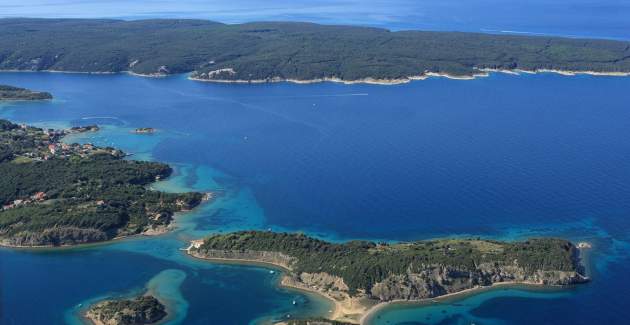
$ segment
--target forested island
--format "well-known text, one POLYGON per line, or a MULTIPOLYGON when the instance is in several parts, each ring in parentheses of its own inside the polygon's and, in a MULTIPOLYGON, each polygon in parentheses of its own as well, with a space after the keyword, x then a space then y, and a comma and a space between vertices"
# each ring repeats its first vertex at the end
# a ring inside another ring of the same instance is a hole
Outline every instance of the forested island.
POLYGON ((15 124, 5 120, 0 120, 0 207, 0 245, 11 246, 50 246, 69 245, 109 240, 118 237, 143 233, 152 234, 165 232, 175 212, 191 209, 200 203, 204 196, 200 193, 184 193, 180 194, 164 193, 147 189, 147 185, 157 180, 168 177, 172 171, 169 166, 161 163, 124 160, 124 152, 114 148, 103 148, 88 144, 68 144, 61 141, 62 137, 69 133, 94 131, 99 129, 95 126, 77 127, 67 130, 44 129, 15 124))
POLYGON ((90 307, 85 316, 93 325, 130 325, 155 324, 161 321, 167 316, 166 307, 156 298, 150 295, 146 295, 131 299, 107 300, 96 304, 90 307))
POLYGON ((194 241, 188 249, 188 254, 202 259, 225 260, 273 264, 288 271, 282 280, 283 285, 316 292, 329 298, 336 303, 336 310, 330 318, 334 320, 357 322, 376 304, 394 301, 415 301, 455 294, 468 290, 500 284, 567 285, 587 282, 588 278, 584 276, 577 248, 569 241, 553 238, 540 238, 517 242, 507 242, 478 239, 452 239, 432 240, 393 244, 364 241, 352 241, 344 243, 330 243, 301 234, 254 231, 243 231, 234 233, 214 235, 202 241, 194 241))
POLYGON ((52 95, 50 93, 46 92, 33 91, 28 89, 11 86, 5 85, 0 85, 0 101, 6 100, 7 101, 35 100, 47 100, 52 99, 52 95))
POLYGON ((191 73, 191 78, 204 81, 245 82, 291 81, 302 82, 330 80, 352 82, 398 83, 434 75, 446 75, 457 78, 468 78, 494 70, 551 71, 625 75, 630 72, 630 42, 624 41, 452 32, 401 31, 393 32, 384 29, 347 26, 334 26, 292 22, 262 22, 231 25, 201 20, 162 19, 130 21, 98 19, 41 19, 7 18, 0 21, 0 70, 41 71, 58 71, 100 73, 128 72, 150 76, 161 76, 179 73, 191 73))

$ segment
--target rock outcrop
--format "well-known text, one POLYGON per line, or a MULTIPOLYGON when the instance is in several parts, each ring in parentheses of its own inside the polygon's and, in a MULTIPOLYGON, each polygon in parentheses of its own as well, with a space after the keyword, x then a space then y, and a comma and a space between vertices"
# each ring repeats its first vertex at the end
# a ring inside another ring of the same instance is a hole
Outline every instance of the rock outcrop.
POLYGON ((3 238, 1 244, 5 246, 17 246, 15 247, 26 246, 30 247, 37 246, 56 246, 71 245, 95 242, 107 240, 109 237, 106 233, 97 229, 70 227, 55 227, 38 232, 26 231, 21 232, 12 236, 3 238))
POLYGON ((489 286, 496 283, 509 282, 528 284, 553 285, 567 285, 581 283, 589 280, 577 272, 561 271, 538 271, 531 274, 519 266, 497 267, 482 264, 477 271, 472 272, 447 266, 440 266, 428 267, 424 271, 417 273, 408 272, 400 275, 392 275, 374 285, 369 293, 370 297, 381 301, 402 300, 418 300, 436 297, 482 286, 489 286))
POLYGON ((152 296, 143 296, 130 300, 112 300, 99 303, 93 306, 87 311, 86 316, 90 321, 96 325, 127 325, 154 324, 164 319, 167 315, 165 310, 165 306, 152 296))
POLYGON ((291 270, 291 265, 296 259, 278 252, 277 252, 246 250, 238 251, 240 250, 207 250, 201 251, 194 249, 196 250, 188 250, 189 254, 195 257, 206 259, 222 259, 237 260, 257 262, 276 265, 291 270))

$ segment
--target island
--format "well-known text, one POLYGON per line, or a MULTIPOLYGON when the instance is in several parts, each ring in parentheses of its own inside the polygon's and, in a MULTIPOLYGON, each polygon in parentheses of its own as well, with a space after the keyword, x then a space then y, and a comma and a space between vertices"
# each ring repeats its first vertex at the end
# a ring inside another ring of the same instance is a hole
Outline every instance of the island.
POLYGON ((314 319, 293 319, 285 321, 283 321, 275 323, 275 325, 352 325, 353 323, 344 322, 331 320, 323 318, 316 318, 314 319))
POLYGON ((151 134, 155 133, 156 130, 153 128, 148 127, 145 127, 141 128, 136 128, 133 132, 133 133, 140 134, 151 134))
POLYGON ((22 101, 45 100, 49 100, 53 98, 50 93, 46 92, 33 91, 25 88, 21 88, 7 85, 0 85, 0 101, 22 101))
POLYGON ((121 20, 105 19, 46 19, 6 18, 0 20, 0 71, 53 71, 95 73, 112 73, 127 72, 139 75, 156 77, 189 72, 191 79, 218 82, 268 82, 279 81, 306 82, 329 81, 379 83, 385 84, 406 82, 433 76, 467 79, 485 75, 492 71, 560 72, 565 74, 586 73, 596 75, 628 75, 630 71, 630 42, 624 41, 460 32, 416 31, 392 31, 378 28, 324 25, 298 22, 264 22, 228 24, 202 20, 180 19, 121 20))
POLYGON ((163 163, 125 160, 123 151, 109 147, 102 148, 91 144, 68 144, 61 140, 66 134, 96 130, 96 126, 78 127, 67 130, 41 129, 0 119, 0 202, 0 245, 16 247, 56 246, 98 242, 138 234, 155 235, 167 231, 175 213, 192 209, 209 196, 201 193, 165 193, 148 189, 146 185, 171 175, 172 169, 163 163))
POLYGON ((482 288, 506 284, 561 286, 583 283, 589 281, 580 262, 579 251, 574 244, 566 240, 554 238, 534 238, 517 242, 509 242, 481 239, 442 239, 390 244, 382 242, 352 241, 341 243, 331 243, 298 233, 281 233, 262 231, 242 231, 231 233, 214 235, 206 239, 193 241, 187 251, 193 257, 218 261, 231 261, 274 265, 287 271, 281 281, 282 285, 323 295, 335 303, 336 307, 330 320, 357 323, 379 304, 402 301, 419 301, 448 296, 482 288))
POLYGON ((162 320, 167 316, 166 307, 156 298, 150 295, 145 295, 133 299, 109 300, 104 301, 91 306, 85 314, 85 318, 95 325, 129 325, 152 324, 156 324, 162 320))

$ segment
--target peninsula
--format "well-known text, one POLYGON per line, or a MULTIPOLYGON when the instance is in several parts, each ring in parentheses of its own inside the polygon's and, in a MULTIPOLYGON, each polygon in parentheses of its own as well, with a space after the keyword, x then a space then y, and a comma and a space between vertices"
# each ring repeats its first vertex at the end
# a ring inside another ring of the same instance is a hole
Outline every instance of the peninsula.
POLYGON ((202 193, 164 193, 147 189, 148 184, 168 176, 172 171, 169 166, 161 163, 123 160, 124 152, 114 148, 103 148, 88 144, 68 144, 61 141, 66 134, 99 130, 96 126, 77 127, 67 130, 44 129, 15 124, 5 120, 0 120, 0 197, 0 245, 17 247, 52 246, 69 245, 109 240, 114 238, 138 234, 158 234, 167 230, 175 212, 192 209, 205 198, 202 193))
POLYGON ((35 100, 47 100, 52 99, 52 95, 47 92, 43 92, 33 91, 28 89, 11 86, 5 85, 0 85, 0 101, 6 100, 7 101, 35 100))
POLYGON ((630 42, 622 41, 533 36, 451 32, 405 31, 393 32, 385 29, 349 26, 336 26, 294 22, 262 22, 238 24, 225 24, 203 20, 161 19, 127 21, 104 19, 43 19, 7 18, 0 21, 0 70, 21 71, 55 71, 97 73, 113 73, 126 72, 148 76, 163 76, 180 73, 190 73, 191 78, 196 80, 222 82, 256 82, 287 81, 302 82, 325 81, 383 83, 397 83, 434 76, 448 76, 454 78, 470 78, 493 71, 551 71, 569 74, 578 73, 624 75, 630 74, 630 42))
POLYGON ((188 254, 201 259, 239 261, 245 263, 259 263, 275 265, 288 271, 282 279, 282 285, 320 294, 335 302, 336 308, 330 320, 358 323, 377 304, 395 301, 418 301, 450 295, 499 284, 524 284, 558 286, 582 283, 589 280, 583 273, 578 250, 570 241, 552 238, 540 238, 517 242, 506 242, 477 239, 444 239, 392 244, 363 241, 352 241, 344 243, 330 243, 301 234, 254 231, 243 231, 234 233, 214 235, 202 241, 194 241, 188 249, 188 254))
POLYGON ((85 318, 95 325, 130 325, 155 324, 159 322, 167 316, 166 308, 159 300, 154 297, 149 295, 145 295, 133 299, 107 300, 91 306, 85 315, 85 318))

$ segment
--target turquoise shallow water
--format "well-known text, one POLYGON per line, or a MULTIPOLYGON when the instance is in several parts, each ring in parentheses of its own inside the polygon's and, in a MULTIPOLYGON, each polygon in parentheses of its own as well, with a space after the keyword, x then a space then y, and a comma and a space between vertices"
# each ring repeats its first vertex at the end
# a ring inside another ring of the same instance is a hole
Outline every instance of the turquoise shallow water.
POLYGON ((182 315, 170 323, 203 324, 243 324, 281 318, 326 315, 331 306, 318 298, 276 288, 278 276, 263 268, 218 265, 190 259, 179 250, 189 241, 211 233, 250 228, 301 231, 332 240, 366 238, 397 241, 445 236, 479 236, 512 240, 530 236, 551 235, 594 242, 590 266, 594 280, 591 284, 560 292, 498 290, 429 307, 397 306, 384 310, 373 324, 535 324, 622 324, 630 315, 624 294, 630 286, 619 279, 630 270, 629 251, 630 145, 624 140, 629 126, 630 78, 566 77, 548 74, 515 76, 497 75, 472 81, 433 79, 396 86, 320 84, 220 85, 193 82, 180 75, 156 80, 120 75, 99 76, 43 73, 1 73, 0 82, 51 91, 57 98, 49 103, 2 104, 0 117, 49 127, 99 123, 103 130, 66 140, 117 146, 134 155, 130 159, 153 159, 168 162, 176 168, 173 177, 152 186, 165 191, 216 191, 216 201, 177 217, 178 230, 161 237, 135 238, 104 245, 51 251, 0 250, 0 324, 65 323, 79 307, 101 297, 142 291, 156 281, 164 285, 164 294, 182 315), (137 127, 155 127, 159 131, 152 135, 136 135, 129 132, 137 127), (186 276, 180 284, 163 273, 166 269, 186 276), (28 312, 37 303, 38 313, 28 312))

